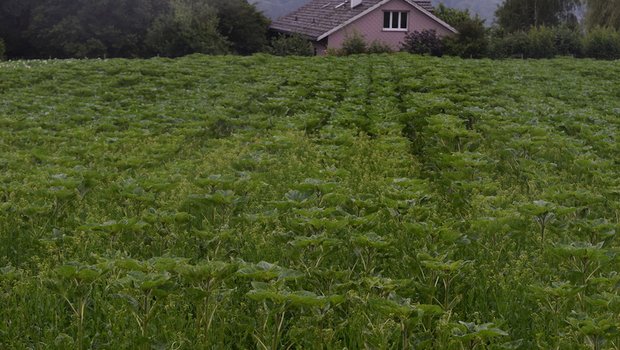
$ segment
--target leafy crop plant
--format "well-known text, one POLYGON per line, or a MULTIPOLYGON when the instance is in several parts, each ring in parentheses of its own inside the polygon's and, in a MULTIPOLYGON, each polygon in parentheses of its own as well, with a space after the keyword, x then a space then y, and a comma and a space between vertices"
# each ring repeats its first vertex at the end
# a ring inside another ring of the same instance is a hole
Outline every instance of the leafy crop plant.
POLYGON ((176 59, 124 60, 52 60, 0 62, 0 349, 620 349, 620 161, 620 64, 568 59, 487 61, 392 54, 349 57, 191 56, 176 59))

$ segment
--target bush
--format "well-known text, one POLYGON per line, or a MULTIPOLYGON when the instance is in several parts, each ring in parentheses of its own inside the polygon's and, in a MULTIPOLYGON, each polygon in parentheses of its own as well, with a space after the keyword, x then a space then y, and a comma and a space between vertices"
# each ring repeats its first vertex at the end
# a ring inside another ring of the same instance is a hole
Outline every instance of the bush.
POLYGON ((325 55, 328 56, 344 56, 344 54, 343 50, 334 48, 327 48, 325 51, 325 55))
POLYGON ((375 40, 368 46, 367 51, 369 53, 375 54, 386 53, 390 53, 394 51, 391 46, 386 43, 383 42, 378 40, 375 40))
POLYGON ((483 21, 477 18, 461 22, 456 28, 459 32, 457 35, 447 37, 443 39, 444 51, 447 55, 458 56, 465 58, 482 58, 487 54, 488 42, 486 31, 484 27, 483 21))
POLYGON ((420 31, 415 31, 408 34, 405 37, 402 49, 410 53, 423 55, 428 54, 435 56, 443 56, 443 44, 441 38, 437 34, 435 30, 424 30, 420 31))
POLYGON ((472 17, 468 10, 461 10, 447 7, 440 3, 435 12, 437 16, 458 30, 458 34, 445 37, 443 40, 445 54, 467 58, 479 58, 484 57, 487 53, 488 42, 487 35, 487 31, 484 25, 484 20, 476 16, 472 17))
POLYGON ((615 59, 620 59, 620 34, 617 30, 610 28, 597 27, 593 29, 584 37, 583 48, 585 56, 598 59, 606 59, 610 60, 615 59))
POLYGON ((267 51, 271 54, 278 56, 314 56, 314 48, 312 43, 298 34, 293 35, 279 35, 273 38, 267 51))
POLYGON ((528 32, 519 31, 508 34, 498 31, 491 37, 489 48, 489 57, 496 58, 553 58, 556 52, 555 45, 556 35, 551 29, 544 27, 530 29, 528 32))
POLYGON ((198 5, 187 2, 179 1, 173 3, 172 11, 158 18, 149 29, 146 36, 146 43, 155 54, 168 57, 177 57, 194 53, 215 54, 229 53, 230 44, 217 30, 218 18, 214 9, 206 3, 198 5))
POLYGON ((255 6, 256 1, 238 0, 192 0, 199 4, 205 3, 211 5, 216 11, 218 19, 217 31, 221 35, 229 42, 232 52, 243 55, 247 55, 259 52, 268 45, 267 36, 269 25, 269 20, 255 6))
POLYGON ((528 58, 532 48, 529 33, 521 31, 514 32, 509 34, 505 34, 500 30, 492 34, 490 41, 488 55, 493 58, 528 58))
POLYGON ((556 53, 559 55, 569 56, 573 56, 577 57, 581 55, 582 51, 582 37, 580 33, 576 30, 565 25, 554 28, 555 38, 555 43, 556 53))
POLYGON ((524 56, 528 58, 553 58, 556 54, 555 43, 556 39, 554 31, 546 27, 542 26, 537 28, 533 27, 528 31, 527 37, 528 41, 524 56))
POLYGON ((343 55, 361 54, 367 52, 367 44, 363 36, 356 31, 350 32, 352 33, 347 33, 345 39, 342 44, 341 53, 343 55))
POLYGON ((0 37, 0 60, 3 60, 5 57, 5 46, 4 42, 0 37))
POLYGON ((489 56, 492 58, 504 58, 513 57, 524 58, 527 51, 529 41, 527 33, 519 31, 508 34, 505 34, 501 29, 495 31, 491 36, 489 43, 489 56))

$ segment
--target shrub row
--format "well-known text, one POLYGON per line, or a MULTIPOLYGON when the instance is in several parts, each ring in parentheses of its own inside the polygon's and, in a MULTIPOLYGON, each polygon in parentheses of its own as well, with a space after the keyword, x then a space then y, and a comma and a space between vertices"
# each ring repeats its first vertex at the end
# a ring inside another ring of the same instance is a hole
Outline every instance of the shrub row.
POLYGON ((312 43, 300 35, 293 35, 289 36, 285 35, 279 35, 271 39, 270 46, 266 49, 267 53, 278 56, 310 56, 314 55, 314 49, 312 43))
MULTIPOLYGON (((282 34, 271 39, 270 44, 265 50, 268 53, 279 56, 310 56, 315 54, 314 48, 309 40, 299 35, 286 35, 282 34)), ((326 54, 334 56, 346 56, 355 54, 374 53, 386 53, 394 51, 392 47, 385 43, 380 41, 375 41, 368 43, 362 35, 356 32, 353 32, 348 35, 340 49, 328 49, 326 54)))
MULTIPOLYGON (((459 26, 459 35, 442 38, 433 30, 414 31, 407 35, 401 46, 401 50, 416 54, 439 56, 447 55, 468 58, 552 58, 558 56, 568 56, 611 60, 620 58, 620 32, 611 28, 596 27, 585 34, 577 30, 565 26, 553 27, 536 27, 529 30, 510 33, 505 33, 498 29, 487 30, 482 27, 482 23, 472 20, 459 26)), ((362 35, 353 31, 348 35, 340 49, 329 49, 327 54, 342 56, 367 53, 382 53, 394 51, 389 45, 378 41, 368 43, 362 35)), ((307 39, 300 36, 282 36, 272 38, 271 45, 266 49, 269 53, 282 56, 291 55, 306 56, 315 54, 312 45, 307 39)))
POLYGON ((332 49, 328 50, 328 54, 332 55, 343 56, 354 54, 373 53, 386 53, 394 51, 389 45, 380 41, 375 40, 368 44, 362 34, 354 32, 348 34, 347 38, 343 42, 341 49, 332 49))
POLYGON ((586 57, 600 59, 620 59, 620 35, 617 30, 608 28, 594 28, 585 35, 565 27, 552 28, 540 27, 531 29, 527 32, 517 32, 506 35, 490 36, 488 56, 494 58, 516 57, 531 58, 552 58, 559 55, 568 55, 576 57, 586 57))
POLYGON ((403 50, 417 54, 426 54, 438 56, 447 55, 460 56, 468 58, 475 58, 486 57, 498 59, 503 58, 552 58, 558 55, 611 60, 620 58, 620 32, 614 29, 597 27, 584 34, 567 27, 536 27, 527 31, 520 31, 512 33, 503 33, 498 30, 490 31, 483 37, 465 37, 461 34, 454 37, 440 38, 435 31, 429 30, 409 33, 403 44, 403 50))

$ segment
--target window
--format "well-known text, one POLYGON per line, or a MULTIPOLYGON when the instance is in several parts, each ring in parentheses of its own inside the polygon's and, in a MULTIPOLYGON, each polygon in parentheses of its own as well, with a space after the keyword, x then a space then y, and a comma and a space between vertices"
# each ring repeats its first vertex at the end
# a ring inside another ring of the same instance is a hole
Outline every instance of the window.
POLYGON ((408 26, 408 12, 386 11, 384 13, 384 21, 383 26, 384 30, 407 30, 408 26))

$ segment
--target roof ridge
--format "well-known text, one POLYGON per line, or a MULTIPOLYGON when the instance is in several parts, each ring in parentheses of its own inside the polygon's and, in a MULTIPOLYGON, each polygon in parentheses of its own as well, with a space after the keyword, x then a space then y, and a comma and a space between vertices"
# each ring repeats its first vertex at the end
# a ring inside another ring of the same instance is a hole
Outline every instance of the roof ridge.
MULTIPOLYGON (((348 6, 351 0, 311 0, 290 13, 280 17, 272 22, 271 28, 277 31, 292 33, 298 33, 316 40, 321 36, 348 21, 363 14, 367 11, 385 0, 364 0, 354 8, 348 6)), ((413 2, 425 11, 432 12, 433 8, 430 0, 403 0, 413 2)))

